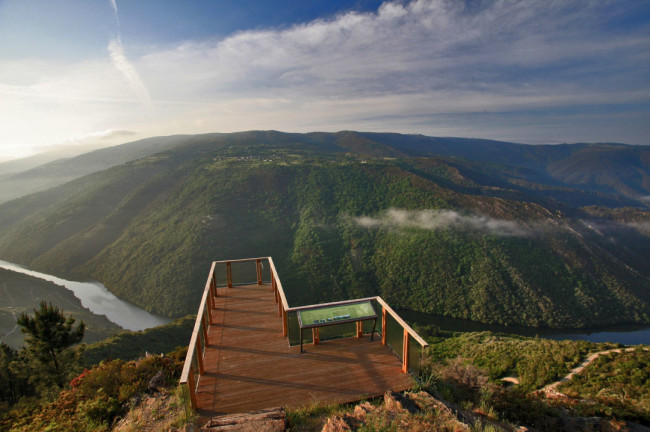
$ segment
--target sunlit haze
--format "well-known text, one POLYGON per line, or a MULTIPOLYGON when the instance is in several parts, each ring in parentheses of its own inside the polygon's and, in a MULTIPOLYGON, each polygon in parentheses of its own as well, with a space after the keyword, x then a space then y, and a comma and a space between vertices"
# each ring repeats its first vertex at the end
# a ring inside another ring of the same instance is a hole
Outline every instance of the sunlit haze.
POLYGON ((92 144, 109 145, 157 135, 272 129, 294 132, 352 130, 416 133, 437 136, 478 137, 528 143, 599 142, 650 144, 650 1, 486 1, 426 0, 383 2, 364 0, 269 1, 251 0, 171 1, 167 0, 95 1, 0 0, 0 160, 24 156, 63 145, 92 144))

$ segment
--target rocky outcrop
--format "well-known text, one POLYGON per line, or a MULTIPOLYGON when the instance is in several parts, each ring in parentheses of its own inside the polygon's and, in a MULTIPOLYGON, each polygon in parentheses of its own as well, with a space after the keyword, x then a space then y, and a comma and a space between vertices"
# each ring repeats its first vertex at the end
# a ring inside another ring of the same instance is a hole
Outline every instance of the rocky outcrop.
POLYGON ((156 392, 161 390, 159 389, 166 387, 166 383, 162 369, 153 376, 148 385, 148 390, 151 394, 152 393, 156 392))
POLYGON ((426 392, 407 394, 396 393, 390 390, 384 394, 384 403, 378 407, 367 402, 357 405, 352 413, 329 417, 321 432, 353 432, 365 425, 370 424, 370 429, 379 424, 385 425, 392 422, 399 425, 396 430, 411 430, 470 431, 470 426, 458 420, 456 416, 443 404, 426 392))

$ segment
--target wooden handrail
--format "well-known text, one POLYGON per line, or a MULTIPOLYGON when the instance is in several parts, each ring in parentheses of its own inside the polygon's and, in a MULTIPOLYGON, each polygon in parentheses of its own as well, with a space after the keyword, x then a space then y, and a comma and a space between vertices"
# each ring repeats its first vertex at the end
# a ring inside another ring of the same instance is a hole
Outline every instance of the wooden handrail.
POLYGON ((380 296, 374 297, 385 309, 410 335, 412 337, 424 348, 428 347, 428 343, 423 339, 393 310, 380 296))
MULTIPOLYGON (((201 352, 197 352, 197 344, 200 348, 199 333, 202 332, 207 335, 207 329, 204 329, 204 318, 206 303, 210 295, 217 262, 213 262, 210 271, 204 290, 195 322, 194 328, 192 333, 179 383, 181 385, 189 386, 192 408, 196 408, 195 389, 193 388, 198 382, 194 378, 194 373, 192 369, 193 358, 196 354, 200 366, 201 359, 198 358, 204 354, 201 352)), ((207 345, 207 339, 204 344, 207 345)))
POLYGON ((273 278, 275 278, 277 290, 279 294, 282 304, 284 311, 288 311, 289 307, 282 285, 275 266, 272 257, 267 257, 273 278))
POLYGON ((270 258, 271 257, 258 257, 254 258, 250 258, 238 259, 227 260, 215 261, 215 264, 220 264, 231 263, 235 263, 250 262, 260 260, 266 260, 270 258))

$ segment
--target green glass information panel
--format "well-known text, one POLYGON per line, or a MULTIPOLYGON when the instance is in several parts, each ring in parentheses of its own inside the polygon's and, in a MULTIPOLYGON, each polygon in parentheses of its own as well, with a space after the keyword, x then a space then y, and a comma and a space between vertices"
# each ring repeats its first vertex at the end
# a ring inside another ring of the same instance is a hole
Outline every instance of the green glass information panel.
MULTIPOLYGON (((371 341, 376 327, 376 322, 378 317, 370 301, 362 301, 360 302, 311 307, 297 312, 298 322, 300 330, 300 342, 301 352, 303 352, 304 329, 314 329, 322 327, 335 326, 342 324, 356 322, 361 323, 367 320, 373 320, 373 326, 371 334, 371 341)), ((358 332, 363 332, 363 326, 357 325, 357 337, 360 337, 358 332)))
POLYGON ((329 306, 298 311, 299 321, 302 328, 320 327, 326 325, 372 318, 376 318, 377 316, 369 300, 359 303, 329 306))

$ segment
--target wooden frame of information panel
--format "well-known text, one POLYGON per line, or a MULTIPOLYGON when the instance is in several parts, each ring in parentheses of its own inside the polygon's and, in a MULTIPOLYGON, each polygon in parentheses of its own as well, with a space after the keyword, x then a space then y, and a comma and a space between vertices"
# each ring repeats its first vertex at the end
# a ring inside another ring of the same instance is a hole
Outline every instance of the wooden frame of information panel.
POLYGON ((323 327, 355 322, 357 323, 357 338, 362 337, 363 333, 363 321, 373 320, 373 328, 371 334, 371 340, 373 340, 375 330, 378 316, 370 300, 363 300, 361 301, 351 301, 332 304, 314 305, 313 307, 301 308, 297 313, 298 321, 300 329, 300 352, 303 352, 304 329, 312 329, 314 345, 319 343, 319 339, 318 328, 323 327), (318 321, 311 319, 311 323, 304 322, 302 314, 305 312, 312 312, 316 310, 338 309, 350 307, 348 306, 365 306, 366 310, 360 312, 367 312, 351 316, 354 314, 339 315, 327 314, 332 316, 318 321))

